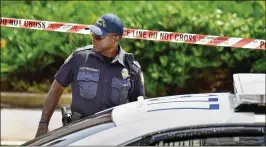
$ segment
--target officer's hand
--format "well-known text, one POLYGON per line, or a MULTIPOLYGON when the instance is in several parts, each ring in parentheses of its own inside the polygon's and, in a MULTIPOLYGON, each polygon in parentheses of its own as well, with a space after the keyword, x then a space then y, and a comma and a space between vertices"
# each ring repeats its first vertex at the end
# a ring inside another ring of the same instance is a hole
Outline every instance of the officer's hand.
POLYGON ((48 132, 48 124, 44 123, 40 123, 38 127, 37 134, 36 132, 35 138, 40 136, 48 132))

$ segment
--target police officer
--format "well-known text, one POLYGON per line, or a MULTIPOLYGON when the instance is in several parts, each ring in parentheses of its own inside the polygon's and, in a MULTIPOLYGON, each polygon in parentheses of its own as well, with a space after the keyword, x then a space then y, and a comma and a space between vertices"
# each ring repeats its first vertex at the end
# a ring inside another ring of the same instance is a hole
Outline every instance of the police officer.
POLYGON ((106 109, 129 102, 136 101, 138 96, 145 96, 144 85, 144 80, 140 65, 134 58, 133 54, 127 53, 123 50, 119 42, 122 37, 124 30, 121 20, 114 14, 105 14, 97 20, 95 24, 85 28, 91 31, 93 45, 89 45, 75 50, 65 61, 56 74, 55 79, 51 86, 44 103, 41 119, 37 130, 36 137, 41 135, 47 132, 49 121, 64 90, 64 88, 71 84, 72 88, 72 96, 71 111, 81 114, 81 118, 85 117, 106 109))

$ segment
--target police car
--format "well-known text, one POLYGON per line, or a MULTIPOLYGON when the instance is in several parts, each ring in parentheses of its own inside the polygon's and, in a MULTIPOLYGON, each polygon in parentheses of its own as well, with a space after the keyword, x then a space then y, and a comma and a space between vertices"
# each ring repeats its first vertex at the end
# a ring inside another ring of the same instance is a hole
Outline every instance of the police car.
POLYGON ((194 94, 181 95, 158 97, 144 100, 143 98, 139 97, 138 101, 122 105, 109 109, 75 122, 70 123, 66 126, 59 128, 28 142, 22 145, 39 146, 94 146, 98 145, 125 146, 208 146, 215 145, 219 146, 226 145, 240 146, 251 145, 260 145, 265 146, 266 134, 265 116, 266 112, 265 83, 265 74, 233 74, 234 84, 234 93, 216 93, 194 94))

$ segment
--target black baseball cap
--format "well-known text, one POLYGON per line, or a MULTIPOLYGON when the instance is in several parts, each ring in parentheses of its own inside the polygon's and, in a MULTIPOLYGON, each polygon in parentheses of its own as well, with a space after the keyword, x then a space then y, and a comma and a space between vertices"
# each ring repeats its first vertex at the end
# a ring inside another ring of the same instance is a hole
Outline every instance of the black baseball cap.
POLYGON ((94 25, 90 25, 85 28, 85 30, 90 30, 95 34, 100 36, 105 35, 109 33, 115 33, 113 34, 123 35, 124 29, 122 22, 118 16, 114 14, 105 14, 98 19, 94 25))

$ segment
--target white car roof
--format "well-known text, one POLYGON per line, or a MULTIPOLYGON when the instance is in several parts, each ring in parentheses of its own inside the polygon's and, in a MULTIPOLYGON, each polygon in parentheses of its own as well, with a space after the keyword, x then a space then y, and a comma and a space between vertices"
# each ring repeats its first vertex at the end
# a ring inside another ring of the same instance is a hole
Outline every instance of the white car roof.
POLYGON ((75 146, 84 144, 89 145, 120 145, 128 141, 136 139, 145 134, 155 133, 171 129, 176 129, 184 127, 215 125, 246 124, 253 124, 259 122, 265 124, 265 115, 255 115, 254 113, 240 112, 234 112, 234 106, 230 102, 231 97, 230 93, 207 93, 205 94, 194 94, 170 96, 148 99, 127 104, 115 107, 112 113, 112 118, 117 127, 112 128, 83 139, 73 144, 75 146))
POLYGON ((153 133, 157 133, 180 128, 191 128, 197 126, 221 125, 258 124, 256 123, 265 125, 265 114, 256 114, 253 112, 235 112, 235 108, 239 103, 235 102, 243 102, 242 97, 247 102, 259 96, 259 98, 265 97, 265 93, 261 91, 261 85, 265 87, 265 81, 259 80, 266 76, 264 74, 248 76, 243 74, 234 75, 234 81, 236 94, 224 93, 187 94, 183 95, 168 96, 142 100, 140 99, 136 102, 129 103, 115 107, 112 112, 112 118, 116 126, 83 139, 71 145, 79 146, 80 145, 123 145, 126 141, 133 141, 144 135, 147 135, 153 133), (250 91, 249 88, 257 88, 259 85, 259 91, 250 91))
MULTIPOLYGON (((169 121, 174 122, 175 126, 182 126, 206 124, 219 124, 242 123, 255 123, 255 117, 254 113, 234 112, 234 107, 231 102, 230 93, 207 93, 205 94, 196 94, 180 95, 161 97, 134 102, 119 106, 114 109, 112 113, 113 120, 117 126, 123 125, 129 123, 142 120, 148 120, 154 125, 158 125, 164 121, 169 121)), ((170 126, 165 125, 166 128, 170 126)))

